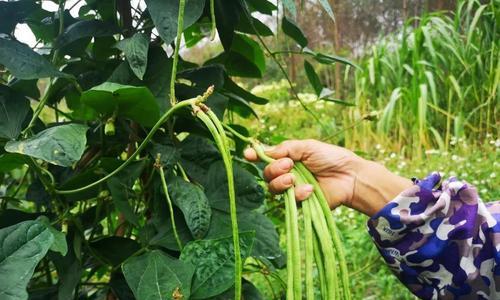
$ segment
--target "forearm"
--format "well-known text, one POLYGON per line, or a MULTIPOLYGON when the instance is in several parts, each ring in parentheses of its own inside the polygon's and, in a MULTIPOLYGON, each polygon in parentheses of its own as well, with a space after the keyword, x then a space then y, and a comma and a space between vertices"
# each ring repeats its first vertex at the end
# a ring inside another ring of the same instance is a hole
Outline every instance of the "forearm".
POLYGON ((348 205, 348 206, 369 216, 372 216, 376 213, 403 191, 413 185, 412 181, 406 178, 396 175, 380 164, 366 160, 362 160, 356 173, 354 188, 353 199, 348 205))

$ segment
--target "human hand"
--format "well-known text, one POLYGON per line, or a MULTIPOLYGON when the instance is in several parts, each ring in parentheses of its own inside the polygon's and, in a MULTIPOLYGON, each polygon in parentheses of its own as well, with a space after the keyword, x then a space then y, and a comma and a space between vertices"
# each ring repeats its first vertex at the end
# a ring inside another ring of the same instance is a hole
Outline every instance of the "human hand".
MULTIPOLYGON (((374 214, 403 190, 412 185, 411 181, 398 176, 390 172, 384 167, 376 163, 363 159, 347 149, 310 139, 308 140, 290 140, 265 150, 266 154, 276 160, 264 168, 264 176, 272 193, 278 194, 283 192, 294 185, 295 179, 291 171, 295 161, 301 161, 316 178, 329 204, 332 209, 340 205, 345 205, 369 215, 374 214)), ((296 185, 295 194, 298 201, 306 200, 313 191, 313 187, 309 185, 296 185)), ((252 161, 259 160, 255 151, 250 148, 245 151, 245 159, 252 161)))

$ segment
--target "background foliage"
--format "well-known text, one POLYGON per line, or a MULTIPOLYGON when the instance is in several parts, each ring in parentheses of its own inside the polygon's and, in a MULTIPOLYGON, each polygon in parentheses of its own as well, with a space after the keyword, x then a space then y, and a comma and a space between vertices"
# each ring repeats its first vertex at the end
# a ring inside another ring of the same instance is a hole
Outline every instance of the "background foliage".
MULTIPOLYGON (((437 1, 431 4, 426 1, 340 1, 333 3, 335 23, 327 1, 316 2, 283 0, 278 4, 264 0, 214 0, 213 16, 209 0, 189 0, 186 4, 182 43, 176 43, 179 2, 158 0, 0 1, 0 103, 0 242, 0 296, 9 299, 222 299, 233 298, 234 265, 226 179, 221 157, 203 126, 186 109, 163 126, 137 160, 115 176, 93 188, 74 193, 61 193, 96 181, 118 167, 131 154, 170 105, 174 49, 181 49, 175 80, 175 97, 180 101, 199 95, 213 84, 216 90, 206 104, 235 129, 274 145, 287 138, 315 138, 352 148, 362 156, 379 161, 404 176, 423 176, 433 169, 460 176, 476 185, 484 199, 498 199, 498 90, 500 78, 498 26, 498 1, 437 1), (165 197, 158 168, 164 170, 173 208, 172 215, 165 197), (20 43, 28 33, 35 38, 31 44, 20 43), (176 240, 172 223, 173 214, 180 243, 176 240), (349 55, 356 63, 345 60, 337 54, 349 55)), ((245 145, 235 139, 232 146, 242 250, 245 260, 243 286, 245 299, 284 298, 285 258, 282 202, 264 192, 260 165, 249 164, 240 158, 245 145)), ((334 213, 344 236, 355 299, 412 299, 410 295, 384 266, 364 229, 365 217, 341 208, 334 213)))

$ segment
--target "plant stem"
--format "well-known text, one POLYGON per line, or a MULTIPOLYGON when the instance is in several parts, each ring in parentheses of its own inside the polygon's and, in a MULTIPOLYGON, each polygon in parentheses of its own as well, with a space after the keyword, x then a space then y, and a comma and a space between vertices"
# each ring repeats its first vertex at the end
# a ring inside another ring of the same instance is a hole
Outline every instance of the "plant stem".
POLYGON ((242 283, 241 279, 242 275, 242 265, 241 252, 239 242, 239 234, 237 218, 236 201, 234 183, 234 177, 232 165, 232 160, 228 148, 227 138, 220 122, 216 116, 205 106, 201 108, 197 106, 193 108, 196 115, 205 125, 209 130, 214 139, 219 150, 222 156, 226 171, 228 186, 228 191, 230 206, 230 212, 232 231, 235 260, 235 300, 241 300, 242 283), (206 114, 204 110, 208 111, 206 114))
POLYGON ((177 33, 174 51, 172 68, 170 84, 170 102, 173 107, 176 104, 177 100, 175 96, 175 84, 179 52, 184 24, 185 4, 186 0, 179 0, 179 7, 177 27, 177 33))
POLYGON ((216 32, 216 25, 215 8, 215 2, 214 0, 210 0, 210 12, 212 24, 211 22, 211 35, 210 39, 213 40, 214 40, 216 32))
POLYGON ((157 159, 156 168, 157 168, 159 172, 162 185, 165 196, 169 209, 170 217, 174 235, 175 238, 180 251, 182 251, 183 248, 182 243, 179 237, 175 221, 172 202, 169 193, 168 188, 165 177, 164 171, 162 166, 157 163, 159 163, 159 159, 157 159))
POLYGON ((124 162, 117 168, 107 175, 96 181, 92 183, 82 187, 76 189, 68 190, 55 190, 56 193, 61 194, 70 194, 80 192, 93 187, 99 184, 104 182, 108 179, 115 175, 122 170, 132 162, 140 153, 146 146, 151 139, 164 122, 168 120, 176 111, 184 107, 186 107, 200 103, 207 99, 211 92, 208 90, 203 95, 187 100, 177 103, 172 107, 162 116, 160 118, 152 128, 140 145, 137 148, 134 153, 131 154, 128 159, 124 162))

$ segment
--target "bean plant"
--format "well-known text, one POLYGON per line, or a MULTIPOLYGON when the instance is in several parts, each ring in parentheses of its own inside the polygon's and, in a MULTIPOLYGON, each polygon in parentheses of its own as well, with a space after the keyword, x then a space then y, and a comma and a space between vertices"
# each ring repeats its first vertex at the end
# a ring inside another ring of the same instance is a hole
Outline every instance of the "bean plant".
MULTIPOLYGON (((51 1, 58 7, 54 12, 46 9, 41 0, 19 0, 0 3, 0 200, 0 299, 261 299, 260 292, 245 275, 255 271, 280 280, 279 269, 294 268, 292 285, 296 298, 301 298, 300 272, 297 268, 297 226, 285 255, 273 222, 267 216, 260 167, 239 158, 248 141, 237 138, 237 134, 248 134, 244 127, 231 123, 233 114, 248 119, 256 115, 252 105, 265 105, 268 101, 239 87, 234 78, 260 78, 266 72, 265 54, 284 71, 280 57, 266 46, 265 39, 275 33, 256 17, 256 13, 279 16, 281 29, 307 58, 323 64, 351 63, 339 57, 307 49, 307 39, 294 22, 297 8, 292 0, 282 1, 283 10, 265 0, 151 0, 131 2, 126 0, 51 1), (182 59, 184 49, 219 42, 223 50, 200 65, 182 59), (22 24, 35 36, 36 44, 28 45, 16 40, 22 24)), ((332 265, 333 255, 341 254, 337 233, 318 188, 312 208, 304 210, 308 224, 305 229, 307 267, 310 271, 313 256, 319 268, 321 288, 325 295, 346 296, 349 292, 344 263, 339 261, 341 288, 330 289, 337 269, 320 268, 323 259, 332 265), (314 237, 311 225, 311 214, 324 215, 321 230, 313 217, 314 237), (335 247, 324 257, 323 239, 335 247)), ((313 278, 307 273, 306 293, 311 300, 313 278)), ((287 194, 287 212, 295 207, 293 195, 287 194)), ((334 14, 326 1, 319 1, 332 18, 334 14)), ((297 170, 310 182, 315 180, 302 168, 297 170)), ((284 286, 274 297, 286 296, 284 281, 284 286)), ((318 118, 301 102, 312 118, 318 118)), ((299 99, 288 79, 291 91, 299 99)))

